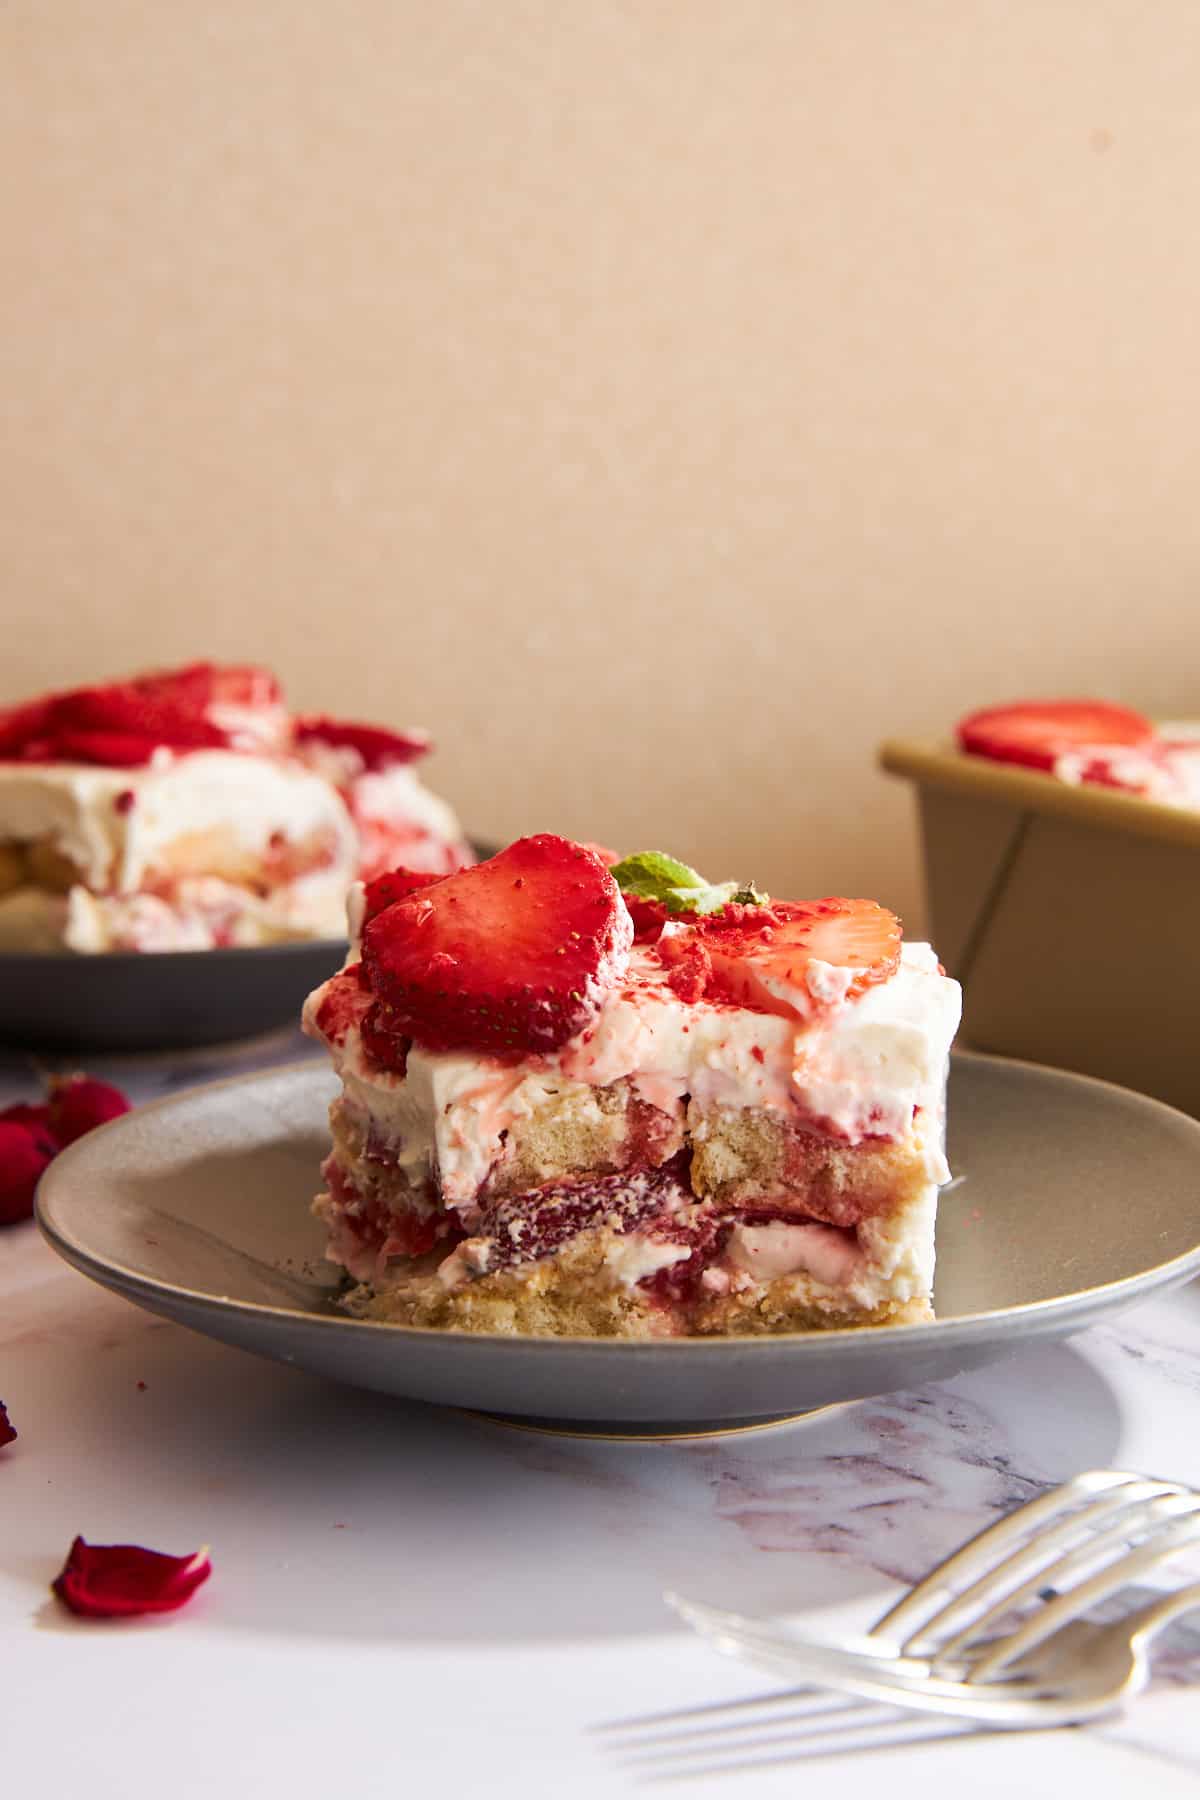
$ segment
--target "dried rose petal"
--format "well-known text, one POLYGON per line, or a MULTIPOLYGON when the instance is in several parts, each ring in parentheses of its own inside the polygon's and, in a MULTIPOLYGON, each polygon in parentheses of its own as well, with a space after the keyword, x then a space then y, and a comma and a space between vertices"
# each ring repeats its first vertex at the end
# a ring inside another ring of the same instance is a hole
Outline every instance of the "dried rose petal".
POLYGON ((90 1545, 77 1535, 62 1570, 51 1585, 54 1593, 73 1612, 88 1617, 118 1617, 177 1610, 212 1573, 207 1549, 179 1558, 133 1545, 90 1545))
POLYGON ((31 1216, 36 1182, 57 1151, 57 1145, 47 1132, 36 1127, 9 1120, 0 1121, 0 1226, 17 1223, 31 1216))
POLYGON ((15 1441, 19 1435, 12 1425, 3 1402, 0 1402, 0 1449, 15 1441))
POLYGON ((32 1129, 36 1128, 52 1136, 49 1124, 49 1104, 44 1102, 35 1103, 19 1102, 0 1109, 0 1122, 17 1123, 32 1129))
POLYGON ((131 1110, 131 1104, 118 1087, 79 1073, 52 1079, 48 1109, 50 1130, 64 1147, 94 1128, 131 1110))

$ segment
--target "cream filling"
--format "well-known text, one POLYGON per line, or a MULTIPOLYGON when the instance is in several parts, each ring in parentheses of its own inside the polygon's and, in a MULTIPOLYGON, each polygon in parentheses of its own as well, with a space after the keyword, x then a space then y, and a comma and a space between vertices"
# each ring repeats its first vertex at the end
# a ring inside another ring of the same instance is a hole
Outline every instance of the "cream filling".
POLYGON ((62 896, 27 885, 0 898, 0 951, 69 951, 86 954, 130 950, 149 952, 208 949, 219 946, 252 947, 299 939, 340 937, 343 927, 342 880, 323 871, 277 887, 266 897, 255 896, 243 888, 209 876, 180 880, 169 901, 152 894, 97 896, 77 884, 62 896))
MULTIPOLYGON (((674 1110, 687 1092, 699 1107, 769 1108, 802 1125, 808 1121, 854 1144, 871 1135, 896 1140, 908 1137, 917 1107, 930 1123, 922 1132, 931 1183, 949 1178, 939 1136, 948 1058, 961 1009, 959 984, 940 973, 929 945, 904 945, 900 967, 890 980, 823 1010, 806 1026, 777 1015, 679 1000, 663 983, 657 959, 635 946, 626 979, 606 992, 594 1023, 555 1055, 513 1068, 479 1056, 410 1050, 404 1079, 367 1065, 356 1030, 348 1031, 342 1046, 328 1046, 352 1101, 370 1115, 407 1169, 437 1180, 448 1206, 467 1207, 504 1149, 504 1133, 539 1110, 550 1096, 569 1096, 582 1106, 591 1104, 591 1089, 629 1078, 642 1098, 665 1111, 674 1110)), ((309 997, 305 1018, 312 1035, 323 990, 309 997)))
POLYGON ((395 765, 390 768, 362 773, 353 782, 353 803, 356 814, 362 819, 383 825, 416 827, 442 843, 457 843, 463 839, 462 829, 456 814, 446 801, 428 789, 410 765, 395 765))
MULTIPOLYGON (((357 834, 340 796, 319 776, 295 762, 222 751, 202 751, 178 757, 160 750, 148 767, 126 770, 65 764, 0 764, 0 843, 49 841, 78 868, 87 888, 133 895, 177 840, 218 831, 251 857, 266 856, 275 837, 298 843, 317 836, 327 837, 335 850, 331 868, 344 893, 357 867, 357 834)), ((330 935, 341 935, 341 923, 330 935)))
POLYGON ((819 1223, 772 1222, 759 1225, 743 1223, 734 1226, 724 1253, 732 1267, 750 1275, 759 1283, 768 1283, 781 1277, 803 1272, 830 1286, 845 1286, 862 1261, 862 1252, 843 1230, 819 1223))
MULTIPOLYGON (((383 834, 426 836, 440 846, 457 846, 466 842, 457 814, 447 802, 425 786, 412 764, 396 764, 378 771, 364 770, 362 755, 351 746, 325 744, 312 739, 300 747, 298 753, 306 765, 347 794, 354 816, 366 833, 373 827, 383 834)), ((428 860, 410 856, 408 866, 422 868, 428 860)), ((432 872, 444 872, 441 858, 432 864, 432 872)))
POLYGON ((747 1279, 762 1285, 790 1277, 796 1300, 848 1299, 868 1311, 887 1301, 904 1302, 927 1295, 933 1290, 937 1183, 932 1180, 901 1207, 861 1222, 853 1234, 819 1223, 770 1222, 760 1225, 741 1223, 733 1227, 722 1260, 712 1271, 717 1280, 703 1283, 714 1293, 742 1287, 747 1279))

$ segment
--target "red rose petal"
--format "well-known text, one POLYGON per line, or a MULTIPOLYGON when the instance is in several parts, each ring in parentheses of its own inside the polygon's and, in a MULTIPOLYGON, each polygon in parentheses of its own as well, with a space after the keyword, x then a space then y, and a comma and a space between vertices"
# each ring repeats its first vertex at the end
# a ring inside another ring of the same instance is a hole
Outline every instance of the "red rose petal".
POLYGON ((53 1080, 48 1108, 48 1121, 51 1132, 64 1147, 94 1128, 131 1110, 131 1103, 119 1088, 80 1073, 53 1080))
POLYGON ((57 1145, 47 1132, 21 1122, 6 1120, 0 1122, 0 1226, 17 1223, 31 1217, 37 1181, 57 1151, 57 1145))
POLYGON ((206 1549, 187 1556, 173 1556, 132 1545, 88 1545, 82 1537, 75 1538, 62 1570, 51 1584, 52 1591, 73 1613, 90 1617, 121 1617, 177 1610, 213 1572, 206 1549))
POLYGON ((49 1119, 49 1105, 45 1102, 34 1103, 19 1102, 0 1109, 0 1123, 13 1123, 22 1125, 31 1131, 36 1138, 43 1136, 51 1139, 54 1135, 51 1129, 49 1119))
POLYGON ((0 1401, 0 1449, 17 1440, 18 1433, 11 1423, 4 1403, 0 1401))

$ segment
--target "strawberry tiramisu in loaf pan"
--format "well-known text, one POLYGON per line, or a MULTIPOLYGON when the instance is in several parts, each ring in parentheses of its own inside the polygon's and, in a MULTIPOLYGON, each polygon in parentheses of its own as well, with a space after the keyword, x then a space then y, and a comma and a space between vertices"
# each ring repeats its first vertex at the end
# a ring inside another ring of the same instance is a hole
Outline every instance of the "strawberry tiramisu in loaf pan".
POLYGON ((1125 706, 1097 700, 1071 699, 1014 703, 972 712, 943 743, 887 742, 881 749, 882 767, 915 783, 919 807, 931 924, 944 965, 964 986, 963 1039, 977 1048, 1075 1069, 1142 1090, 1200 1116, 1200 961, 1195 948, 1200 906, 1200 724, 1158 723, 1125 706))

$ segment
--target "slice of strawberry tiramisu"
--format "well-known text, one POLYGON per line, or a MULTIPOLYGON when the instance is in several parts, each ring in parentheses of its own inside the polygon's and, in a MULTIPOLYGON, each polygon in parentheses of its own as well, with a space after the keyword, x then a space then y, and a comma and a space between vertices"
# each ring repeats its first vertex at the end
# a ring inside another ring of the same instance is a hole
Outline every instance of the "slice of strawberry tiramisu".
POLYGON ((0 950, 192 950, 344 935, 346 889, 358 875, 375 873, 382 860, 445 872, 471 860, 452 812, 419 784, 411 764, 429 745, 421 736, 290 716, 275 678, 267 670, 199 663, 118 683, 52 694, 0 714, 0 950))
POLYGON ((546 835, 523 839, 489 861, 443 880, 399 870, 370 883, 359 897, 356 942, 346 969, 308 999, 305 1028, 328 1045, 343 1084, 331 1114, 334 1141, 317 1210, 329 1228, 329 1254, 353 1279, 345 1303, 356 1313, 413 1324, 483 1331, 600 1335, 761 1332, 918 1320, 930 1317, 937 1188, 948 1176, 943 1150, 946 1061, 959 1016, 959 992, 926 944, 905 945, 895 916, 865 900, 778 901, 732 883, 716 886, 658 852, 618 862, 595 848, 546 835))

